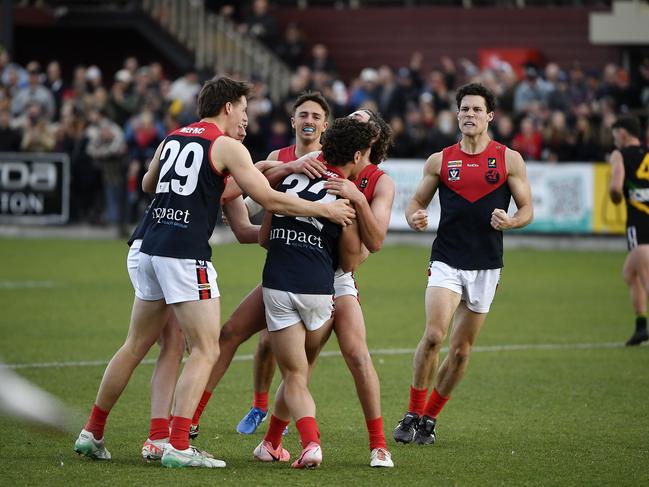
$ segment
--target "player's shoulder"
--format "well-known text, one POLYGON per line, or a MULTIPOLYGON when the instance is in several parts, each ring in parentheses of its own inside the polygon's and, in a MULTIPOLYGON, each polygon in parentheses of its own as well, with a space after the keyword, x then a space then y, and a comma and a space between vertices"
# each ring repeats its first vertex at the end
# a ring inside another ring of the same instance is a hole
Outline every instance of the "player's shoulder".
POLYGON ((508 173, 515 172, 520 169, 525 167, 525 163, 523 158, 521 154, 517 151, 507 147, 505 149, 505 161, 508 173))
POLYGON ((266 160, 273 161, 278 161, 280 149, 275 149, 277 150, 273 150, 267 157, 266 160))
POLYGON ((439 151, 434 153, 429 156, 425 163, 425 169, 426 173, 433 174, 438 174, 441 170, 443 159, 443 151, 439 151))

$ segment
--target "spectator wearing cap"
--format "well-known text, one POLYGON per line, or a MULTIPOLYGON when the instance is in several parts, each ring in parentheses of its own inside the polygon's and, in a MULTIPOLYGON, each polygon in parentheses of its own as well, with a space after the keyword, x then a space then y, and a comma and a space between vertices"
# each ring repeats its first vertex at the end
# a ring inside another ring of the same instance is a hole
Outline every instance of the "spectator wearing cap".
POLYGON ((536 104, 545 104, 547 100, 547 96, 551 89, 539 76, 536 66, 529 64, 525 67, 524 74, 524 78, 516 87, 514 91, 514 110, 517 112, 523 112, 527 113, 536 104))
POLYGON ((29 105, 35 103, 41 105, 43 114, 48 120, 52 120, 56 107, 54 98, 52 94, 46 87, 42 85, 40 65, 36 61, 32 61, 27 65, 28 79, 28 86, 17 91, 13 99, 11 110, 13 116, 17 117, 24 113, 29 105))
POLYGON ((131 72, 125 69, 121 69, 115 75, 114 82, 111 89, 107 107, 107 112, 112 120, 113 120, 122 127, 126 122, 136 111, 138 103, 137 98, 130 87, 132 80, 131 72))
POLYGON ((378 88, 378 72, 373 68, 368 67, 363 69, 360 74, 360 76, 351 92, 349 103, 350 103, 350 109, 353 111, 369 100, 377 102, 378 94, 377 92, 378 88))

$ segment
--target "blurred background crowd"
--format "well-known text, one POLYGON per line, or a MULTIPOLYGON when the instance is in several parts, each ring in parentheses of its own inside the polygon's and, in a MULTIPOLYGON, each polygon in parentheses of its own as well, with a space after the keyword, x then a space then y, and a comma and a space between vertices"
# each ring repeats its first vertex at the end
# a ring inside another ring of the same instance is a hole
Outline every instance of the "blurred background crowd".
MULTIPOLYGON (((424 70, 423 54, 414 51, 407 66, 366 66, 350 81, 341 79, 324 43, 311 44, 299 25, 291 23, 281 32, 265 0, 255 0, 248 8, 232 3, 207 0, 206 6, 236 21, 241 31, 262 41, 292 68, 289 94, 282 100, 273 100, 260 76, 250 78, 254 95, 249 102, 249 127, 245 143, 255 160, 262 160, 273 150, 293 143, 289 111, 296 96, 304 90, 320 91, 329 99, 334 117, 343 116, 360 107, 375 109, 390 123, 395 136, 390 158, 424 158, 459 139, 454 92, 463 83, 481 81, 498 95, 498 107, 491 128, 493 138, 520 152, 526 160, 550 163, 604 161, 613 146, 610 127, 620 113, 638 114, 645 124, 644 141, 649 144, 646 111, 649 104, 649 57, 637 67, 639 73, 631 73, 614 63, 597 70, 576 61, 566 66, 550 61, 543 65, 526 64, 522 75, 504 61, 482 69, 468 59, 426 60, 434 69, 424 70)), ((175 79, 168 78, 160 62, 143 63, 135 57, 125 57, 122 68, 115 72, 104 72, 99 65, 79 65, 66 77, 56 59, 33 60, 21 65, 13 61, 6 51, 0 49, 0 151, 65 152, 70 156, 72 172, 71 221, 114 224, 135 222, 147 200, 138 183, 159 142, 171 131, 196 120, 195 101, 203 81, 215 75, 240 76, 236 73, 220 73, 192 70, 175 79)))

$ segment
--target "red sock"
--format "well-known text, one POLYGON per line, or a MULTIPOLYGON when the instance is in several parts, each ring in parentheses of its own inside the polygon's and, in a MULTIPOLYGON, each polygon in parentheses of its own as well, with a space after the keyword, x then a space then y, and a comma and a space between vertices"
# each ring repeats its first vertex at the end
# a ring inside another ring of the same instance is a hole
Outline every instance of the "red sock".
POLYGON ((450 396, 441 396, 435 388, 427 402, 425 407, 424 414, 432 418, 436 418, 446 403, 450 398, 450 396))
POLYGON ((417 415, 421 416, 423 412, 426 402, 427 392, 427 388, 421 389, 414 388, 411 384, 410 389, 410 399, 408 408, 408 412, 416 413, 417 415))
POLYGON ((104 435, 104 430, 107 418, 109 411, 105 411, 101 409, 95 404, 94 404, 90 415, 84 429, 92 433, 95 439, 98 440, 102 439, 104 435))
POLYGON ((166 418, 151 418, 150 427, 149 440, 157 440, 164 439, 169 437, 169 420, 166 418))
POLYGON ((315 417, 303 417, 296 422, 296 426, 298 430, 303 448, 305 448, 309 443, 314 442, 320 445, 320 435, 315 417))
POLYGON ((366 420, 367 427, 369 435, 370 450, 377 448, 387 449, 387 445, 384 434, 382 417, 380 417, 370 420, 366 420))
POLYGON ((175 416, 172 423, 170 437, 170 442, 172 446, 178 450, 186 450, 189 446, 189 431, 192 420, 191 418, 187 418, 175 416))
POLYGON ((192 424, 199 424, 200 418, 212 394, 212 392, 204 391, 200 399, 192 419, 192 424))
POLYGON ((264 438, 265 441, 270 441, 275 449, 281 444, 283 431, 290 422, 291 421, 284 421, 271 414, 270 422, 268 430, 264 438))
POLYGON ((261 410, 265 412, 268 411, 269 394, 267 391, 259 393, 255 391, 253 393, 253 407, 261 410))

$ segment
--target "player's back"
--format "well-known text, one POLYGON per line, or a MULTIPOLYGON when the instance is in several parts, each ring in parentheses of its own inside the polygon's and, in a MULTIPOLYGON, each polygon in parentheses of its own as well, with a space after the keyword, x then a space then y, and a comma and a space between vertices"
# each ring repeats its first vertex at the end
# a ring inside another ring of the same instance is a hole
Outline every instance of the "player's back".
POLYGON ((210 261, 211 255, 209 240, 215 225, 221 195, 225 186, 225 178, 215 168, 211 160, 212 143, 223 134, 214 123, 198 122, 172 132, 164 141, 160 157, 160 166, 155 199, 150 211, 151 221, 143 240, 142 251, 148 254, 178 258, 190 258, 210 261))
MULTIPOLYGON (((263 274, 263 286, 267 288, 306 294, 332 294, 334 269, 337 264, 337 246, 342 227, 328 220, 310 217, 287 217, 273 214, 267 256, 263 274)), ((336 196, 329 194, 324 187, 326 180, 332 177, 345 177, 334 167, 328 165, 328 172, 319 178, 311 179, 300 173, 288 175, 278 186, 277 190, 311 201, 325 203, 335 200, 336 196)))
POLYGON ((624 189, 624 193, 627 209, 627 225, 649 224, 649 153, 643 146, 637 145, 625 147, 620 151, 623 157, 625 174, 624 189))

